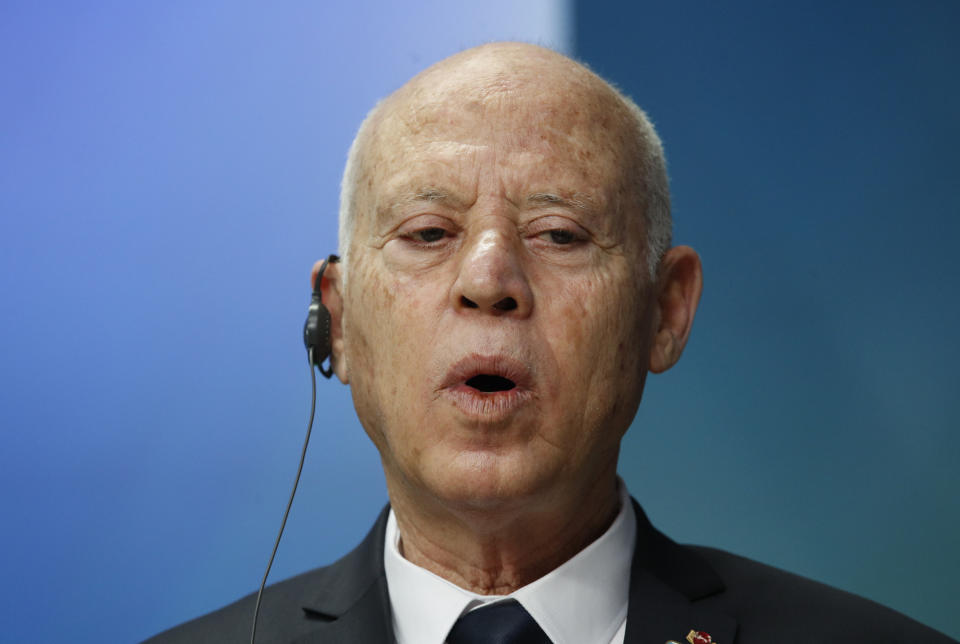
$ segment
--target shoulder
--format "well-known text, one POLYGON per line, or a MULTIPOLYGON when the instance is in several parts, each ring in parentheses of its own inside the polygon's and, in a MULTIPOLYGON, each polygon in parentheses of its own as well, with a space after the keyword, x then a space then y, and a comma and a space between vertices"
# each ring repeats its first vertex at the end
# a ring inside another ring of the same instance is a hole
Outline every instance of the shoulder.
POLYGON ((824 641, 905 643, 910 642, 949 643, 954 641, 944 635, 878 603, 789 572, 714 548, 699 546, 685 546, 708 562, 722 579, 725 587, 723 591, 703 600, 737 619, 739 625, 737 642, 776 642, 780 643, 824 641))
MULTIPOLYGON (((265 589, 258 622, 257 642, 286 642, 298 637, 309 629, 309 617, 302 608, 302 599, 310 590, 323 582, 323 578, 328 574, 328 568, 315 569, 272 585, 265 589)), ((257 593, 251 593, 222 608, 179 625, 149 639, 143 644, 183 644, 201 642, 249 642, 257 593)))
MULTIPOLYGON (((258 644, 294 641, 337 619, 357 604, 382 577, 382 544, 389 506, 382 510, 378 519, 364 540, 350 553, 328 566, 317 568, 269 586, 264 591, 259 614, 256 640, 258 644)), ((220 609, 174 627, 147 640, 144 644, 182 644, 200 642, 244 642, 250 639, 257 593, 253 592, 220 609)))

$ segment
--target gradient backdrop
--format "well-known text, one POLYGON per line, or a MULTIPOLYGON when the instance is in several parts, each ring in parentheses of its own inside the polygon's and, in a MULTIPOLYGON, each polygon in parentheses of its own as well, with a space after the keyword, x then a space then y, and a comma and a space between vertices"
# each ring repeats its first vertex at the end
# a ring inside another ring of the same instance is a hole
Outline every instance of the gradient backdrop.
MULTIPOLYGON (((637 99, 650 112, 666 143, 675 197, 676 239, 702 250, 707 286, 689 351, 675 371, 650 379, 644 404, 624 447, 621 473, 658 525, 679 540, 713 544, 865 594, 960 638, 960 515, 957 276, 958 90, 960 3, 919 3, 621 2, 354 2, 350 8, 319 2, 6 2, 0 7, 0 473, 3 642, 131 642, 224 604, 255 588, 262 573, 295 469, 309 405, 309 378, 300 338, 312 261, 335 249, 338 181, 349 141, 367 109, 417 71, 452 52, 492 39, 530 39, 578 55, 637 99)), ((320 388, 320 420, 272 580, 335 559, 360 539, 386 498, 377 456, 353 415, 348 388, 324 382, 320 388)))

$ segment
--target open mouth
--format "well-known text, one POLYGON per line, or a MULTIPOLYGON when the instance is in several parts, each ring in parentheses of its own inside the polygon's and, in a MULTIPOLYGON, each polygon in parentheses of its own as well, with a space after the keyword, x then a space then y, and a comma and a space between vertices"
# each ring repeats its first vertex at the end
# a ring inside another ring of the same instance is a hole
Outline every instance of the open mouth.
POLYGON ((493 393, 497 392, 508 391, 516 387, 516 382, 505 377, 493 374, 479 374, 470 378, 465 381, 466 385, 483 393, 493 393))
POLYGON ((438 393, 451 403, 469 423, 471 429, 495 426, 522 412, 534 408, 532 404, 535 399, 535 380, 528 366, 523 362, 504 353, 489 355, 469 354, 453 364, 442 381, 438 393))

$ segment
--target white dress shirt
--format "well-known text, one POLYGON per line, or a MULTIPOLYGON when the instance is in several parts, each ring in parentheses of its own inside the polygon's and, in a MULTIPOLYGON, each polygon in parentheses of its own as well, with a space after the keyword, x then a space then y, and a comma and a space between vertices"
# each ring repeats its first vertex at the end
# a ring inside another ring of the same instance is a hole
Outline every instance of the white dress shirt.
POLYGON ((384 548, 384 564, 397 644, 444 644, 448 632, 461 615, 480 606, 508 598, 516 599, 537 622, 554 644, 623 644, 629 593, 629 579, 636 534, 635 516, 628 492, 621 479, 619 486, 621 505, 619 514, 605 533, 573 557, 546 575, 506 596, 480 595, 464 589, 405 559, 399 551, 399 532, 392 508, 387 523, 384 548))

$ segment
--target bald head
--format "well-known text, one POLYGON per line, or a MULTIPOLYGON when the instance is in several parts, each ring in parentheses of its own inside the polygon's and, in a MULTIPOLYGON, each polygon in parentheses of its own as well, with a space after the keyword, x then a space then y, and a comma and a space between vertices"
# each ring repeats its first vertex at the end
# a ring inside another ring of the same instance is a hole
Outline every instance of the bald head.
POLYGON ((439 535, 460 530, 465 540, 494 538, 497 543, 526 541, 530 517, 553 516, 553 527, 543 530, 545 542, 579 543, 555 538, 559 527, 576 524, 584 507, 598 508, 596 524, 583 534, 597 535, 617 506, 616 464, 620 441, 637 411, 647 373, 667 370, 679 357, 689 332, 700 284, 699 260, 692 248, 670 247, 667 186, 659 140, 641 112, 588 69, 551 51, 527 44, 492 44, 458 54, 426 70, 381 103, 366 119, 350 152, 342 199, 341 249, 347 257, 319 282, 331 315, 332 364, 340 380, 349 384, 359 419, 379 451, 399 529, 436 522, 439 535))
POLYGON ((606 206, 630 215, 623 219, 641 228, 645 241, 643 261, 652 277, 663 253, 669 247, 671 226, 668 185, 661 143, 645 114, 629 99, 583 65, 548 49, 524 43, 493 43, 458 53, 426 69, 376 106, 364 120, 350 149, 341 189, 340 218, 340 250, 346 269, 358 218, 374 216, 378 208, 375 188, 390 177, 377 176, 376 167, 401 160, 410 140, 467 113, 476 117, 476 123, 500 123, 495 129, 476 127, 476 138, 524 139, 533 147, 560 144, 563 139, 592 140, 592 148, 575 150, 587 181, 605 172, 617 182, 616 198, 606 206))

